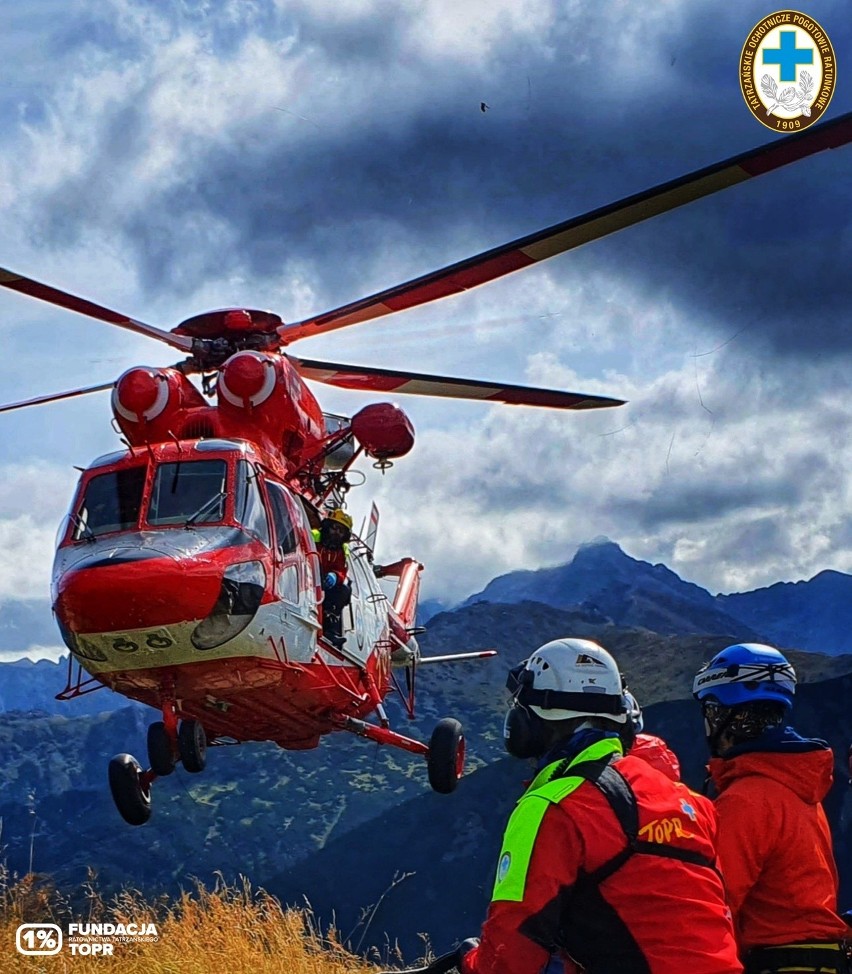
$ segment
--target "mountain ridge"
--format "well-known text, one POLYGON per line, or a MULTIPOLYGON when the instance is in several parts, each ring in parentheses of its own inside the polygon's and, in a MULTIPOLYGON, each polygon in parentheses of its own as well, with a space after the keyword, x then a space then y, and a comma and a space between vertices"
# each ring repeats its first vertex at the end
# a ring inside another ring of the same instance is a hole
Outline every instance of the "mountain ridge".
POLYGON ((510 603, 533 600, 559 608, 575 608, 596 611, 619 626, 636 626, 671 635, 698 632, 707 634, 726 633, 738 641, 769 642, 832 655, 852 653, 852 576, 829 568, 806 580, 779 583, 747 592, 713 596, 699 585, 684 580, 666 566, 634 559, 610 539, 598 539, 580 546, 571 561, 554 567, 505 573, 455 607, 460 608, 481 602, 510 603))

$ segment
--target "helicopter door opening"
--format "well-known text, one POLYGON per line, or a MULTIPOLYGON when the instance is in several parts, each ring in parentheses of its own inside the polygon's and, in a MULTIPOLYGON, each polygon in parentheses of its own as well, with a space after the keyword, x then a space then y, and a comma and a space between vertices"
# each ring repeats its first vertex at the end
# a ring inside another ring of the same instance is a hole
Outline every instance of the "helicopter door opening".
POLYGON ((86 486, 80 505, 71 517, 73 527, 70 541, 75 542, 92 539, 103 534, 136 529, 139 521, 147 470, 147 466, 136 466, 112 472, 100 474, 91 478, 86 486))
POLYGON ((302 563, 302 573, 300 587, 305 592, 310 608, 310 615, 316 628, 320 628, 319 617, 320 606, 323 600, 324 594, 322 587, 320 560, 312 534, 312 527, 305 507, 300 498, 291 496, 293 503, 292 512, 297 531, 300 546, 306 556, 302 563))
POLYGON ((251 534, 270 547, 272 542, 266 511, 259 485, 259 478, 256 469, 246 459, 237 462, 237 475, 235 509, 235 519, 251 534))
POLYGON ((320 627, 318 615, 314 570, 306 540, 309 530, 302 522, 301 508, 286 488, 279 484, 265 480, 265 485, 274 532, 273 554, 275 579, 274 589, 280 600, 280 617, 290 658, 308 660, 313 656, 315 639, 320 627))
POLYGON ((356 652, 360 655, 368 654, 374 643, 379 637, 379 628, 373 624, 376 608, 373 596, 376 585, 371 579, 372 570, 366 563, 365 551, 359 543, 351 546, 348 561, 348 579, 352 589, 352 599, 344 614, 344 635, 355 637, 346 644, 353 648, 357 646, 356 652))
POLYGON ((280 598, 292 605, 299 605, 299 579, 296 532, 284 488, 277 484, 266 481, 266 485, 275 536, 276 590, 280 598))

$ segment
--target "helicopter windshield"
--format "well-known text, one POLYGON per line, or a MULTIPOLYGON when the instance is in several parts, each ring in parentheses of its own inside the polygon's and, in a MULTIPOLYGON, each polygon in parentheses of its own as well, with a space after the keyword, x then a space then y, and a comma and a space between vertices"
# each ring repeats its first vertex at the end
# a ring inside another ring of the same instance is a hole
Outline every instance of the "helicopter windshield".
POLYGON ((157 468, 150 499, 147 520, 150 525, 163 525, 205 523, 220 523, 224 516, 227 463, 221 459, 181 461, 160 464, 157 468))
POLYGON ((87 484, 82 502, 72 519, 74 524, 71 541, 90 539, 102 534, 134 528, 138 523, 147 468, 143 465, 94 476, 87 484))

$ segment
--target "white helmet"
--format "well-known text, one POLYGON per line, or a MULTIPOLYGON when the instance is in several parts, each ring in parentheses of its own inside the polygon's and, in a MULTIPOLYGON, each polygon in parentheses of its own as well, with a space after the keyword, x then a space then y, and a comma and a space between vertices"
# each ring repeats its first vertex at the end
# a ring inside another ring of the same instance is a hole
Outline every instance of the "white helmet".
POLYGON ((533 653, 516 677, 520 688, 517 700, 543 719, 555 721, 584 716, 601 717, 622 724, 626 722, 629 708, 623 689, 623 681, 616 662, 608 652, 595 642, 578 638, 563 638, 547 643, 533 653))
POLYGON ((636 734, 642 733, 644 726, 644 720, 641 708, 635 696, 629 690, 625 690, 625 697, 627 702, 628 712, 628 717, 636 734))

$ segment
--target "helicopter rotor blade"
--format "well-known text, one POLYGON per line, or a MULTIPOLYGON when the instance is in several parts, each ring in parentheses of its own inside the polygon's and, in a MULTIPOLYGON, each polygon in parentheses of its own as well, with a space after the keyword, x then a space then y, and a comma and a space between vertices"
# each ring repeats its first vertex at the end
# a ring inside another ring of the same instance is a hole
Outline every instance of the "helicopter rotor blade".
POLYGON ((499 402, 512 405, 526 405, 562 409, 586 409, 610 407, 623 405, 624 401, 607 397, 474 380, 333 363, 289 357, 302 377, 340 388, 374 392, 383 392, 478 400, 486 402, 499 402))
POLYGON ((110 382, 93 386, 57 393, 36 397, 23 401, 0 405, 0 413, 36 405, 67 399, 101 391, 112 389, 115 384, 114 382, 110 382))
POLYGON ((417 278, 299 322, 278 327, 282 345, 430 302, 439 298, 467 290, 537 262, 559 254, 705 196, 784 166, 826 149, 841 147, 852 140, 852 111, 831 121, 819 124, 602 207, 417 278))
POLYGON ((8 269, 0 268, 0 286, 40 299, 44 301, 161 341, 183 351, 191 352, 193 343, 191 338, 174 334, 136 320, 90 301, 16 273, 8 269))

